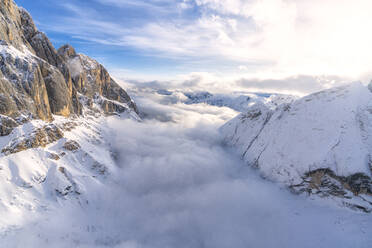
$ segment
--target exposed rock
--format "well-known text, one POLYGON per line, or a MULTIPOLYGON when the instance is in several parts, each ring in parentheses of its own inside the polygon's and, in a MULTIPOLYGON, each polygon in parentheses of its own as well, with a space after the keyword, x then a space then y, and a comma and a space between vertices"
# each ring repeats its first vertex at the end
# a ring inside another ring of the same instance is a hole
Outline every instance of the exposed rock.
POLYGON ((68 122, 63 123, 61 127, 59 127, 65 131, 70 131, 75 128, 78 124, 76 122, 72 121, 68 121, 68 122))
POLYGON ((356 173, 346 177, 344 176, 338 176, 330 169, 328 168, 312 170, 304 175, 302 183, 295 185, 291 185, 290 188, 296 193, 302 193, 315 194, 324 197, 333 196, 344 199, 346 204, 351 207, 361 210, 365 212, 372 212, 372 201, 368 201, 363 195, 368 196, 372 196, 372 181, 370 177, 362 173, 356 173), (360 197, 362 204, 351 203, 347 200, 352 199, 351 192, 354 197, 360 197))
POLYGON ((98 103, 103 107, 103 111, 107 114, 111 114, 117 112, 121 113, 129 109, 131 109, 138 113, 137 107, 128 95, 110 76, 106 69, 96 61, 82 54, 76 54, 75 50, 70 45, 64 45, 58 50, 58 54, 64 59, 69 69, 73 83, 78 92, 89 99, 98 100, 98 103), (123 108, 124 104, 128 107, 123 108), (116 101, 119 104, 115 104, 116 101))
POLYGON ((52 119, 48 96, 43 76, 36 58, 29 54, 23 53, 1 41, 0 46, 0 114, 15 117, 20 115, 23 113, 31 113, 36 118, 48 121, 52 119))
POLYGON ((325 194, 337 196, 342 196, 346 195, 347 190, 351 192, 356 196, 361 194, 372 195, 372 181, 370 177, 362 173, 356 173, 346 177, 344 176, 337 176, 333 171, 328 168, 319 169, 306 173, 301 184, 290 186, 293 188, 297 188, 301 191, 305 191, 309 193, 325 194))
POLYGON ((272 107, 264 104, 256 104, 245 112, 224 125, 221 129, 227 144, 235 147, 247 165, 257 168, 263 177, 281 183, 294 189, 298 192, 305 192, 322 196, 329 196, 346 205, 367 211, 371 208, 372 196, 371 182, 372 174, 372 95, 370 90, 361 83, 354 83, 340 87, 333 88, 312 94, 291 102, 272 107), (356 201, 363 201, 363 206, 356 201))
POLYGON ((20 152, 29 149, 34 148, 43 147, 56 141, 63 138, 63 133, 56 125, 50 124, 42 128, 38 128, 29 135, 15 138, 11 141, 9 145, 2 149, 2 153, 7 155, 20 152))
POLYGON ((60 156, 54 153, 50 153, 49 156, 50 159, 55 160, 60 160, 60 156))
POLYGON ((35 52, 36 55, 48 63, 39 62, 42 69, 45 82, 51 104, 51 112, 58 115, 68 116, 72 113, 81 114, 80 108, 80 104, 76 101, 77 97, 77 92, 73 87, 69 71, 66 65, 48 38, 45 34, 37 30, 29 13, 23 9, 21 9, 21 19, 25 32, 25 36, 35 52))
POLYGON ((62 175, 62 177, 60 177, 61 182, 60 183, 56 189, 57 194, 62 197, 64 197, 70 194, 72 194, 81 195, 80 190, 77 184, 73 179, 71 175, 65 167, 59 167, 58 170, 62 175))
POLYGON ((0 116, 0 136, 5 136, 10 134, 13 130, 13 129, 19 125, 15 120, 9 117, 5 116, 0 116))
MULTIPOLYGON (((137 111, 136 106, 127 94, 110 76, 104 67, 94 60, 84 55, 77 54, 72 46, 63 46, 57 51, 46 35, 37 29, 30 14, 22 8, 18 8, 13 0, 0 0, 0 89, 0 114, 14 118, 24 115, 31 115, 31 117, 49 121, 53 119, 52 114, 66 116, 83 114, 83 106, 78 95, 83 95, 89 99, 92 108, 94 100, 98 100, 97 105, 101 106, 101 111, 108 114, 127 111, 137 111)), ((4 136, 11 131, 8 126, 0 127, 4 136)))
POLYGON ((57 67, 61 63, 61 59, 53 45, 51 43, 48 37, 42 32, 38 31, 34 23, 30 14, 24 9, 20 8, 19 10, 21 23, 24 36, 33 49, 36 56, 46 61, 50 64, 57 67))
POLYGON ((96 171, 99 175, 106 175, 108 172, 108 170, 106 166, 101 163, 100 163, 96 161, 96 163, 95 161, 92 165, 92 170, 96 171))
POLYGON ((81 148, 80 144, 77 142, 73 140, 70 140, 66 142, 63 146, 63 148, 69 151, 75 151, 81 148))
POLYGON ((111 100, 108 99, 98 95, 97 93, 96 95, 93 99, 94 102, 99 105, 104 112, 105 113, 109 115, 114 114, 121 113, 129 110, 129 108, 127 104, 124 104, 120 102, 111 100))
POLYGON ((54 67, 50 66, 49 64, 44 62, 40 62, 40 65, 45 83, 48 95, 49 102, 51 111, 54 114, 61 115, 67 117, 74 113, 73 105, 71 97, 71 93, 68 87, 67 87, 65 79, 61 72, 54 67))
POLYGON ((48 62, 50 64, 57 67, 61 64, 61 59, 58 55, 57 52, 53 46, 50 41, 44 33, 38 31, 32 38, 30 41, 30 43, 34 50, 37 56, 48 62))
POLYGON ((70 57, 73 57, 77 55, 77 54, 74 48, 70 45, 66 44, 67 45, 64 45, 58 49, 58 52, 59 56, 60 56, 66 61, 70 59, 70 57))
POLYGON ((23 27, 21 16, 21 12, 12 0, 0 0, 0 20, 1 18, 0 25, 0 39, 7 42, 16 48, 22 51, 26 48, 31 51, 33 51, 32 47, 28 42, 25 36, 25 32, 32 31, 27 28, 23 29, 24 25, 23 27))

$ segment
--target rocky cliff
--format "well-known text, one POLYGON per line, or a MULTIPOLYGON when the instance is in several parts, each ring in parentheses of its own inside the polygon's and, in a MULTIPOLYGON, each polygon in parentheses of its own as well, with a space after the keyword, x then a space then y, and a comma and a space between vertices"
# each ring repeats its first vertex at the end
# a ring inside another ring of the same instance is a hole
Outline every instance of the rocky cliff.
POLYGON ((0 111, 3 134, 8 134, 12 127, 18 123, 30 119, 40 119, 46 121, 51 121, 54 115, 60 115, 66 117, 84 114, 84 109, 88 110, 101 111, 106 114, 112 114, 127 111, 137 112, 136 106, 128 95, 110 76, 106 69, 96 61, 84 55, 77 54, 71 46, 66 45, 56 50, 46 35, 37 29, 29 13, 15 4, 12 0, 0 0, 0 111))

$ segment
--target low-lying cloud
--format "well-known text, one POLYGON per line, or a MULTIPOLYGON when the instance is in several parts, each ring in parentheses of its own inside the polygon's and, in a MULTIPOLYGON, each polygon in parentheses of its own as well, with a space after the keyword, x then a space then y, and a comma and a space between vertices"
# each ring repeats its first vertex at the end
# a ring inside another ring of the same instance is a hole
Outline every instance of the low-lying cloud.
POLYGON ((193 73, 185 75, 181 75, 177 78, 173 80, 156 80, 152 81, 140 80, 129 80, 122 72, 113 70, 113 73, 116 79, 132 92, 135 94, 138 92, 146 93, 147 92, 153 92, 157 90, 176 90, 184 92, 190 92, 205 91, 213 93, 219 93, 228 94, 240 92, 245 93, 253 92, 260 93, 274 93, 296 95, 302 96, 333 87, 339 86, 343 84, 352 82, 351 78, 344 78, 336 76, 319 76, 301 75, 278 78, 266 79, 251 77, 243 77, 239 76, 233 77, 221 77, 212 73, 193 73))
POLYGON ((167 112, 171 121, 160 121, 156 118, 146 119, 140 123, 130 120, 110 119, 107 129, 103 134, 111 144, 113 152, 117 154, 117 169, 101 187, 86 189, 88 202, 81 205, 68 202, 62 203, 63 207, 22 230, 16 231, 18 239, 13 240, 18 247, 61 247, 169 248, 219 248, 232 247, 236 248, 317 247, 363 247, 372 241, 369 234, 371 225, 364 216, 323 203, 314 202, 302 196, 291 195, 288 190, 278 185, 260 178, 257 172, 247 167, 236 154, 223 145, 223 140, 218 131, 218 127, 226 121, 227 115, 233 116, 236 112, 226 112, 227 108, 219 108, 203 104, 188 106, 178 103, 165 105, 155 102, 156 98, 150 98, 146 105, 157 111, 162 115, 167 112))

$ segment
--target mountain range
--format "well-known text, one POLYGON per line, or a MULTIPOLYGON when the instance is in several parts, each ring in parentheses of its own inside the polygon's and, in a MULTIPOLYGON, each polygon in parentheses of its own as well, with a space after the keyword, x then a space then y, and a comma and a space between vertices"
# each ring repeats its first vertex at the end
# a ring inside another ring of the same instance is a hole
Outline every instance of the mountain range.
POLYGON ((147 89, 126 89, 145 106, 138 105, 98 61, 77 52, 68 44, 56 49, 45 33, 38 30, 30 14, 11 0, 0 0, 0 217, 0 243, 10 247, 43 247, 50 244, 54 247, 222 247, 247 247, 246 237, 260 244, 269 244, 256 247, 278 247, 275 239, 256 239, 257 230, 262 234, 278 231, 277 240, 283 240, 284 223, 293 232, 281 244, 285 247, 298 247, 300 243, 326 245, 348 240, 345 246, 354 240, 342 235, 344 231, 363 245, 370 245, 371 239, 368 231, 372 227, 368 213, 372 212, 372 84, 353 83, 329 89, 302 97, 278 94, 193 92, 185 90, 147 89), (338 236, 325 237, 303 221, 309 221, 309 216, 333 223, 319 228, 338 236), (322 204, 332 202, 329 209, 312 204, 314 198, 322 204), (305 230, 311 232, 315 238, 307 238, 305 230), (139 97, 135 95, 136 90, 146 96, 139 97), (259 179, 251 177, 256 172, 260 175, 259 179), (28 240, 37 240, 35 244, 28 244, 28 240), (281 204, 278 212, 275 204, 281 204), (294 230, 300 225, 303 230, 294 230))

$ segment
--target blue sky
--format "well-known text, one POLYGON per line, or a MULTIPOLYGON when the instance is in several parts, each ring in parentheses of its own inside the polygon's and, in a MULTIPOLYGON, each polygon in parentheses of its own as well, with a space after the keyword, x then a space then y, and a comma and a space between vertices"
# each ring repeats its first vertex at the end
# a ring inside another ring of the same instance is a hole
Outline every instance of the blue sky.
POLYGON ((65 0, 15 0, 17 4, 26 8, 33 16, 39 29, 47 33, 56 47, 68 42, 80 52, 95 58, 105 65, 109 70, 126 78, 169 79, 197 74, 201 77, 208 76, 208 80, 229 82, 246 81, 250 82, 271 79, 278 80, 275 89, 293 87, 297 78, 301 78, 297 92, 306 87, 306 92, 317 90, 320 84, 327 86, 335 76, 350 80, 363 80, 371 77, 372 53, 372 35, 369 31, 372 24, 372 16, 369 12, 372 7, 372 2, 367 0, 236 0, 65 0), (292 83, 285 86, 288 77, 292 83), (314 78, 313 83, 308 80, 309 76, 314 78), (305 86, 301 86, 305 75, 305 86), (312 88, 310 84, 318 85, 312 88))
MULTIPOLYGON (((100 23, 108 25, 113 24, 118 27, 124 29, 128 27, 133 28, 140 27, 148 22, 170 18, 183 18, 184 13, 155 13, 151 11, 146 7, 130 4, 119 6, 113 4, 97 1, 79 0, 79 1, 27 0, 17 0, 16 3, 25 8, 31 13, 39 29, 47 33, 53 43, 57 48, 66 43, 69 43, 75 47, 77 51, 91 56, 99 60, 108 67, 129 70, 134 72, 155 74, 158 72, 166 71, 175 73, 185 71, 184 66, 188 63, 185 59, 171 57, 157 53, 157 51, 144 51, 143 49, 123 44, 117 45, 115 40, 117 36, 111 32, 108 34, 104 33, 105 26, 98 27, 100 23), (93 19, 98 22, 94 25, 87 27, 93 19), (82 22, 79 22, 80 17, 82 22)), ((188 13, 184 15, 194 15, 193 10, 188 13)), ((158 6, 162 6, 161 2, 158 6)))
MULTIPOLYGON (((198 56, 199 51, 204 49, 199 43, 203 39, 208 39, 207 45, 214 38, 214 34, 205 34, 205 37, 194 37, 195 34, 203 36, 197 29, 183 33, 178 31, 185 27, 198 26, 199 18, 204 18, 207 14, 213 16, 216 11, 202 8, 192 1, 160 0, 81 0, 77 1, 67 0, 63 1, 49 0, 16 0, 16 3, 29 11, 33 17, 39 29, 47 34, 57 48, 66 43, 70 43, 80 52, 95 58, 110 68, 136 75, 141 74, 146 74, 158 76, 166 75, 171 76, 199 71, 208 72, 223 72, 239 70, 240 62, 211 53, 207 55, 198 56), (158 31, 143 37, 140 32, 149 32, 152 24, 158 31), (163 33, 164 37, 160 34, 170 27, 170 33, 163 33), (174 40, 168 38, 172 36, 172 31, 176 36, 174 40), (196 38, 198 44, 193 45, 196 38), (152 41, 157 44, 151 45, 152 41), (155 33, 159 31, 159 36, 155 33), (188 46, 188 42, 192 45, 188 46)), ((253 60, 248 62, 254 66, 259 62, 253 60)))

